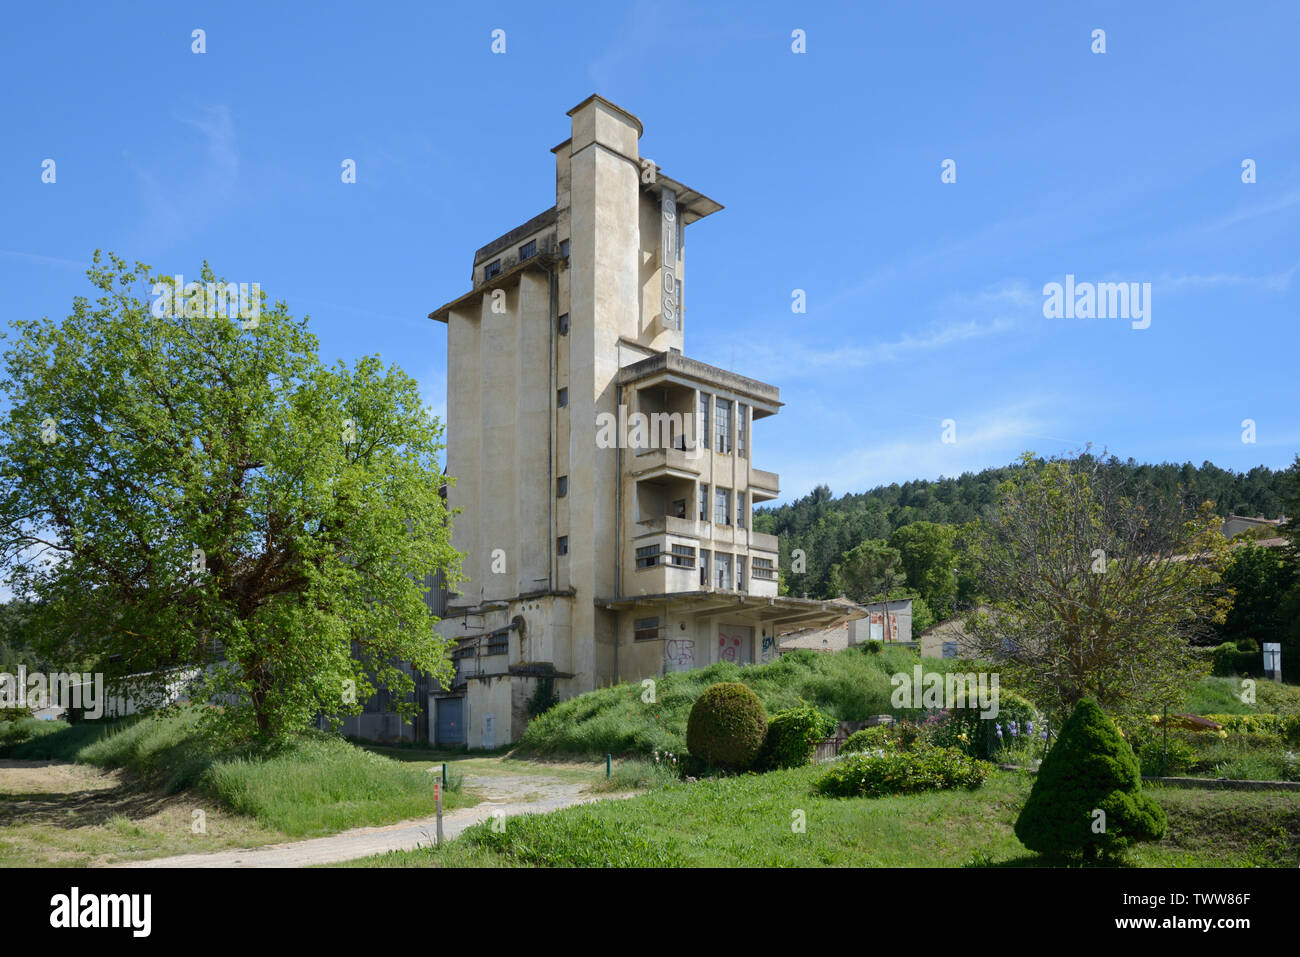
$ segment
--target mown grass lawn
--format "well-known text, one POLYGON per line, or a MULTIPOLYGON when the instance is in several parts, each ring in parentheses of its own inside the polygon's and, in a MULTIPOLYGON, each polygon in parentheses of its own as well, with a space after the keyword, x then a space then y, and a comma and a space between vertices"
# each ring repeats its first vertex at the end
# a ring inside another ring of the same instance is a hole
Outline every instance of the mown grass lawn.
MULTIPOLYGON (((481 824, 443 847, 391 853, 349 862, 348 866, 523 866, 898 867, 1039 866, 1042 862, 1019 843, 1012 827, 1033 782, 1027 775, 995 772, 982 789, 874 799, 828 799, 811 794, 812 781, 822 772, 812 767, 711 781, 667 784, 639 797, 508 819, 503 834, 481 824), (806 829, 800 834, 792 826, 802 810, 806 829)), ((1139 847, 1130 857, 1137 866, 1296 866, 1300 861, 1300 797, 1274 792, 1187 791, 1154 788, 1152 793, 1170 815, 1170 837, 1158 845, 1139 847)))

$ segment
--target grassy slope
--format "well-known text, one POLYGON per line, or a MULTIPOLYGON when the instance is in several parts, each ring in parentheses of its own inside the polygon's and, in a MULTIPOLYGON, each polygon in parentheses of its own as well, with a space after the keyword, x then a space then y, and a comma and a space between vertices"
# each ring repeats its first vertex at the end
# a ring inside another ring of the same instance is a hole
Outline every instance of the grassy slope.
MULTIPOLYGON (((878 799, 827 799, 810 792, 819 770, 811 767, 766 774, 662 786, 641 797, 510 819, 502 835, 481 824, 444 847, 392 853, 352 862, 347 866, 855 866, 1037 866, 1041 861, 1022 847, 1011 829, 1032 784, 1026 776, 999 772, 978 792, 945 792, 878 799), (801 809, 806 816, 806 833, 792 831, 792 814, 801 809)), ((1139 866, 1296 866, 1300 861, 1300 800, 1285 793, 1151 790, 1170 816, 1170 836, 1158 845, 1140 846, 1131 856, 1139 866)))
MULTIPOLYGON (((595 756, 607 753, 648 755, 654 750, 685 753, 685 721, 696 698, 708 685, 721 681, 742 681, 755 690, 768 713, 798 704, 801 698, 840 720, 863 720, 875 714, 893 713, 889 675, 902 671, 910 673, 920 659, 906 650, 894 648, 873 656, 856 649, 838 653, 795 652, 769 664, 742 667, 727 663, 656 678, 655 703, 644 703, 641 683, 627 683, 590 692, 560 703, 530 724, 521 743, 522 751, 539 754, 571 754, 595 756)), ((926 669, 940 671, 957 667, 955 662, 926 659, 926 669)))
MULTIPOLYGON (((144 778, 146 783, 169 795, 191 789, 288 837, 307 837, 355 827, 387 824, 432 813, 434 776, 416 763, 393 760, 324 734, 305 734, 273 750, 216 750, 196 732, 196 711, 163 717, 66 727, 7 749, 4 755, 11 758, 69 760, 105 768, 124 768, 144 778)), ((457 781, 450 781, 443 805, 447 809, 474 804, 473 799, 461 793, 457 781)))
POLYGON ((1207 677, 1196 686, 1188 697, 1186 711, 1197 714, 1235 714, 1272 713, 1281 715, 1300 714, 1300 686, 1282 684, 1270 681, 1256 680, 1254 686, 1256 700, 1254 704, 1243 703, 1240 699, 1242 692, 1242 680, 1238 678, 1207 677))
MULTIPOLYGON (((684 754, 686 719, 695 700, 708 685, 720 681, 742 681, 755 690, 768 713, 797 704, 801 698, 840 720, 859 721, 877 714, 911 714, 892 708, 890 674, 909 673, 920 662, 927 671, 976 670, 967 661, 920 659, 906 649, 888 648, 876 656, 854 649, 836 653, 796 652, 769 664, 741 668, 727 663, 656 678, 655 703, 644 703, 641 683, 627 683, 586 693, 558 704, 530 724, 520 744, 523 752, 544 755, 572 754, 593 757, 608 754, 649 756, 653 750, 684 754)), ((1300 713, 1300 688, 1261 681, 1256 683, 1257 705, 1246 705, 1239 700, 1240 680, 1207 677, 1192 691, 1186 708, 1197 713, 1300 713)))

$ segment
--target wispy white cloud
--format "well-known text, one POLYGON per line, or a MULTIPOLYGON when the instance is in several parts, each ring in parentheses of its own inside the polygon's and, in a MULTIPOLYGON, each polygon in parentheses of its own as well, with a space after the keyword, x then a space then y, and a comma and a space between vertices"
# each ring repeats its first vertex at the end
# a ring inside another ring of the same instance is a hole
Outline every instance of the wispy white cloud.
POLYGON ((0 250, 0 256, 16 258, 39 265, 52 265, 69 267, 84 270, 90 267, 89 260, 78 261, 59 257, 55 257, 10 250, 0 250))
POLYGON ((894 339, 861 346, 849 346, 833 343, 810 343, 802 339, 790 337, 751 343, 744 361, 745 374, 767 381, 782 381, 802 376, 816 376, 828 371, 850 371, 898 361, 922 353, 1006 332, 1015 325, 1011 320, 1003 318, 985 322, 974 320, 936 325, 915 335, 908 333, 894 339))
POLYGON ((942 421, 938 416, 924 433, 919 427, 909 427, 908 434, 877 442, 860 443, 836 456, 824 454, 836 446, 826 441, 813 446, 819 450, 815 460, 788 458, 781 472, 782 498, 788 500, 807 494, 816 485, 825 484, 838 494, 911 479, 950 476, 1011 462, 1025 450, 1046 456, 1081 449, 1085 443, 1047 434, 1056 430, 1057 422, 1044 408, 1050 400, 1044 397, 1022 403, 1006 405, 963 416, 956 420, 956 442, 944 444, 942 421))
POLYGON ((970 293, 956 293, 949 296, 942 304, 942 310, 948 312, 953 310, 980 311, 1036 307, 1041 304, 1041 296, 1036 295, 1025 281, 1017 279, 1009 279, 970 293))
POLYGON ((178 164, 170 157, 161 163, 156 156, 145 162, 127 153, 124 158, 135 174, 143 211, 141 228, 153 244, 165 245, 184 237, 193 229, 205 226, 231 208, 230 200, 237 188, 240 166, 237 131, 229 108, 223 104, 202 108, 193 115, 175 117, 176 121, 196 131, 202 137, 204 162, 194 164, 178 164))
POLYGON ((1275 292, 1286 291, 1295 275, 1300 271, 1300 261, 1288 269, 1278 272, 1254 276, 1232 273, 1165 275, 1156 280, 1159 289, 1163 290, 1179 291, 1186 288, 1207 288, 1229 286, 1252 286, 1275 292))
POLYGON ((964 314, 971 318, 933 322, 919 330, 865 345, 848 345, 836 342, 809 342, 806 336, 789 336, 749 344, 745 361, 746 374, 773 381, 782 381, 801 374, 817 375, 828 370, 856 370, 896 362, 953 346, 1008 333, 1019 326, 1022 314, 1028 319, 1034 318, 1041 307, 1041 301, 1022 280, 1009 280, 974 291, 953 293, 938 301, 930 311, 945 316, 964 314))
POLYGON ((240 165, 236 131, 230 110, 225 104, 202 108, 197 115, 178 117, 182 122, 201 133, 206 140, 208 166, 204 174, 211 184, 218 184, 227 188, 233 185, 238 175, 240 165))
POLYGON ((1263 202, 1244 205, 1225 216, 1199 227, 1203 231, 1215 231, 1280 212, 1300 203, 1300 189, 1294 189, 1280 196, 1263 202))

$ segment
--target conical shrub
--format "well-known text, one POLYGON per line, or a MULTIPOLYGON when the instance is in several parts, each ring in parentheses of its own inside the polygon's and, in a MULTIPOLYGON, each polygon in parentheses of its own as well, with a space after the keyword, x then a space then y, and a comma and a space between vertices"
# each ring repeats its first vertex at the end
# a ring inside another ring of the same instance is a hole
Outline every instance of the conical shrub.
POLYGON ((1029 798, 1014 825, 1017 837, 1029 849, 1051 857, 1113 860, 1134 842, 1160 840, 1167 833, 1167 820, 1162 808, 1142 792, 1138 761, 1115 725, 1093 701, 1081 701, 1060 732, 1058 740, 1042 762, 1029 798))

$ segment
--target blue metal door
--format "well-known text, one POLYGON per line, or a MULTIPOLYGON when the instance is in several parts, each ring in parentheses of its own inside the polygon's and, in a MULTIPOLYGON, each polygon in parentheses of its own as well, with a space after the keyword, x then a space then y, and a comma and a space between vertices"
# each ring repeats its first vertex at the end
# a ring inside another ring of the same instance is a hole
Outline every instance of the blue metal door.
POLYGON ((436 745, 460 745, 466 743, 462 718, 463 712, 463 698, 455 698, 441 698, 436 700, 437 722, 437 736, 436 745))

